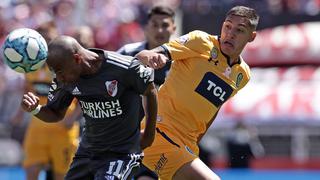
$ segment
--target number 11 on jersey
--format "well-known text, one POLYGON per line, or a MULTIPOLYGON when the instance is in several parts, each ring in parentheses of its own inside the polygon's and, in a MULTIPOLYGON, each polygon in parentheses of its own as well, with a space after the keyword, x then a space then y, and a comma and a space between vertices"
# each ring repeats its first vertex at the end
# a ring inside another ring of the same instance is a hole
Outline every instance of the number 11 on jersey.
POLYGON ((115 176, 119 178, 120 180, 121 170, 123 165, 123 161, 122 160, 118 160, 116 161, 112 161, 110 162, 108 172, 107 170, 106 174, 115 176))

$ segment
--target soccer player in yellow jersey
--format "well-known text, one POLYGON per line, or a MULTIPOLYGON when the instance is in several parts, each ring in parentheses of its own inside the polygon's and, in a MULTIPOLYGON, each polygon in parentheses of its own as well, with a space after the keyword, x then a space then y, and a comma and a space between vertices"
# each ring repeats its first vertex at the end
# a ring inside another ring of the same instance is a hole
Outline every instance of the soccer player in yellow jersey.
POLYGON ((152 50, 143 50, 135 56, 144 64, 156 69, 162 67, 168 59, 172 60, 172 66, 165 82, 160 88, 158 96, 159 100, 159 106, 155 141, 153 142, 152 146, 145 149, 145 156, 143 163, 159 175, 160 179, 188 180, 191 179, 197 180, 206 179, 220 179, 217 175, 206 166, 198 157, 199 150, 198 143, 209 127, 215 118, 221 106, 230 98, 246 85, 250 78, 250 72, 249 67, 241 57, 240 54, 248 42, 252 42, 256 36, 256 29, 259 19, 254 9, 242 6, 236 6, 228 12, 222 26, 221 32, 221 36, 213 36, 201 31, 193 31, 159 47, 152 50))
MULTIPOLYGON (((26 171, 27 180, 39 179, 38 178, 40 171, 50 168, 53 173, 54 180, 62 180, 68 169, 75 151, 78 144, 79 128, 78 122, 75 122, 80 114, 80 107, 77 107, 75 101, 69 109, 68 114, 64 120, 58 123, 47 124, 33 115, 28 126, 24 141, 24 156, 23 165, 26 171)), ((44 67, 34 72, 26 74, 26 89, 35 93, 40 99, 40 103, 46 103, 49 90, 52 80, 52 76, 53 74, 46 65, 44 67)), ((37 30, 48 42, 57 34, 55 26, 52 21, 41 25, 37 30)))

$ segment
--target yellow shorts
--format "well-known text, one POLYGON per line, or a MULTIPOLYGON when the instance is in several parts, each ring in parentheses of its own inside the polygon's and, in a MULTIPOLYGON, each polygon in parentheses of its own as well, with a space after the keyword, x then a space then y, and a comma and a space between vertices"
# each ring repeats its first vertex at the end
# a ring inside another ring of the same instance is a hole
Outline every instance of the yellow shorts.
MULTIPOLYGON (((193 153, 191 149, 180 140, 173 135, 163 129, 157 128, 157 133, 156 131, 155 139, 151 147, 146 148, 144 151, 145 156, 143 160, 143 164, 153 171, 158 175, 160 179, 165 180, 171 180, 176 171, 182 166, 187 163, 199 157, 193 153)), ((198 148, 194 146, 193 148, 198 148)), ((197 151, 196 149, 193 150, 197 151)))
MULTIPOLYGON (((63 129, 54 130, 51 128, 39 128, 29 127, 27 131, 26 136, 24 142, 24 149, 25 157, 23 161, 23 165, 25 168, 30 166, 39 164, 42 165, 50 164, 54 172, 64 174, 67 172, 73 156, 76 150, 78 143, 77 139, 71 137, 69 131, 71 130, 63 129)), ((73 128, 79 128, 77 126, 73 128)))

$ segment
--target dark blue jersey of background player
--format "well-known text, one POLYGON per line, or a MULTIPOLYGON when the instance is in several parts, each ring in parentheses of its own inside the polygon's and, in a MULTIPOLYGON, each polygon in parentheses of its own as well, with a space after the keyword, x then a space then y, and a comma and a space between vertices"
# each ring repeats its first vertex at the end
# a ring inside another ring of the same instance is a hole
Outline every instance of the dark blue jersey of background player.
MULTIPOLYGON (((49 99, 47 106, 52 109, 68 107, 74 97, 78 99, 85 118, 85 125, 82 138, 80 144, 84 147, 89 149, 94 152, 104 152, 108 151, 126 153, 140 152, 139 138, 140 134, 140 121, 138 118, 139 108, 137 105, 140 101, 140 96, 146 89, 148 84, 153 81, 153 70, 140 65, 138 61, 129 56, 123 56, 118 54, 97 49, 90 50, 105 55, 105 58, 99 71, 92 75, 81 76, 79 80, 75 83, 70 84, 55 88, 51 88, 49 99)), ((56 87, 55 83, 52 87, 56 87)))
POLYGON ((125 56, 112 52, 99 49, 93 49, 89 50, 84 48, 73 38, 69 36, 60 36, 51 41, 48 46, 48 56, 47 63, 56 75, 56 83, 52 84, 48 98, 48 103, 44 106, 39 105, 39 98, 31 92, 24 94, 21 104, 24 110, 30 112, 41 120, 47 122, 56 122, 62 120, 72 100, 76 98, 79 102, 86 120, 84 133, 83 133, 80 145, 67 174, 65 179, 130 179, 134 172, 139 166, 141 162, 141 150, 151 145, 154 139, 157 110, 157 95, 155 87, 153 83, 153 70, 142 65, 133 57, 125 56), (141 99, 139 95, 143 95, 146 104, 145 108, 147 126, 143 131, 140 131, 139 107, 135 104, 141 99))

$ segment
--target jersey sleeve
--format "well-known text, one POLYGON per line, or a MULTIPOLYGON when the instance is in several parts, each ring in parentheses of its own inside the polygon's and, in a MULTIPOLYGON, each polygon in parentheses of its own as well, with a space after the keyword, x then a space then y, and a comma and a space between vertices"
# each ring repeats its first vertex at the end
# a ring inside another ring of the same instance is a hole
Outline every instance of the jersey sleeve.
POLYGON ((120 54, 127 55, 127 54, 125 46, 123 46, 119 48, 116 52, 120 54))
POLYGON ((48 95, 47 104, 46 106, 50 108, 51 109, 57 110, 61 110, 65 109, 69 107, 73 99, 74 98, 72 94, 71 94, 65 90, 63 88, 62 84, 57 83, 56 79, 54 79, 50 87, 48 95))
POLYGON ((148 67, 141 64, 140 63, 137 59, 133 59, 131 64, 129 68, 129 73, 127 81, 131 87, 140 94, 143 94, 146 89, 148 85, 154 81, 154 71, 153 69, 148 67))
POLYGON ((171 57, 172 60, 181 60, 185 59, 198 57, 209 58, 210 52, 213 45, 212 41, 210 41, 210 35, 204 32, 196 30, 182 36, 163 45, 161 46, 168 52, 171 57))

